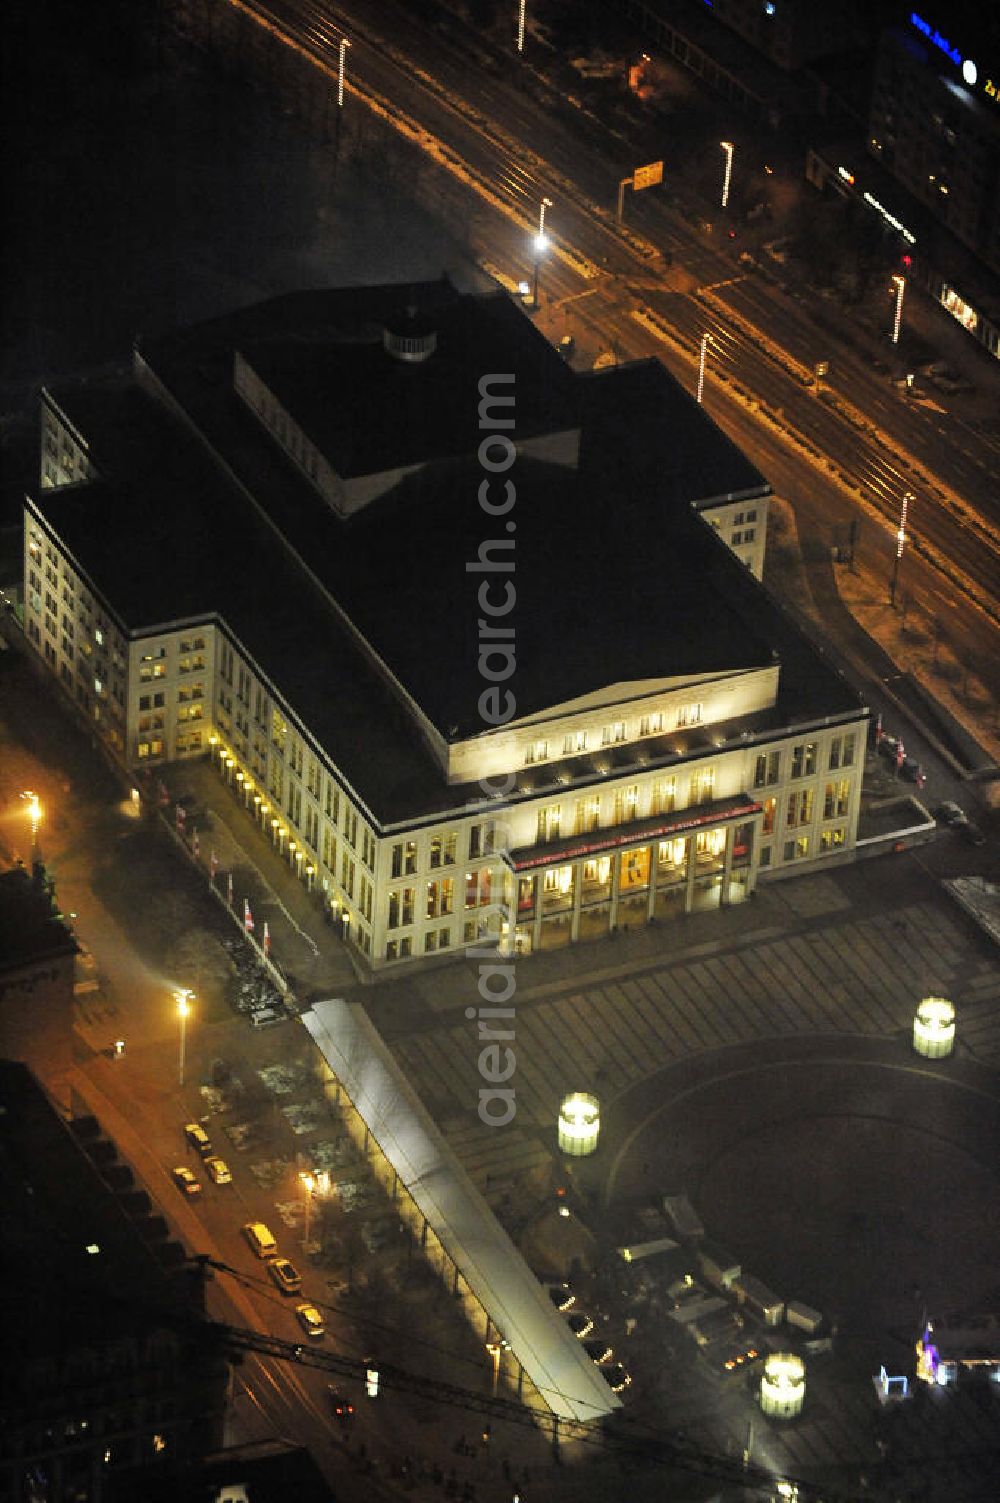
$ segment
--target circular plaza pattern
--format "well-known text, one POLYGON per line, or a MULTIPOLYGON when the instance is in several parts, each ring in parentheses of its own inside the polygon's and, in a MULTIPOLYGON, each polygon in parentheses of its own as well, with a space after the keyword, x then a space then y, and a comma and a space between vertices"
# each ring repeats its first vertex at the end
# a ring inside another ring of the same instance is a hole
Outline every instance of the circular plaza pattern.
MULTIPOLYGON (((974 1311, 996 1293, 995 1249, 1000 1239, 1000 1165, 994 1148, 1000 1133, 1000 1086, 990 1071, 957 1071, 950 1065, 914 1066, 900 1048, 829 1039, 821 1056, 813 1046, 802 1058, 768 1059, 766 1046, 723 1051, 700 1061, 697 1081, 674 1069, 639 1088, 627 1103, 632 1131, 610 1170, 609 1197, 614 1204, 682 1191, 690 1197, 710 1237, 784 1299, 800 1300, 825 1312, 844 1335, 877 1336, 888 1329, 917 1331, 925 1311, 937 1320, 974 1311)), ((786 1040, 782 1047, 789 1056, 797 1046, 786 1040)))

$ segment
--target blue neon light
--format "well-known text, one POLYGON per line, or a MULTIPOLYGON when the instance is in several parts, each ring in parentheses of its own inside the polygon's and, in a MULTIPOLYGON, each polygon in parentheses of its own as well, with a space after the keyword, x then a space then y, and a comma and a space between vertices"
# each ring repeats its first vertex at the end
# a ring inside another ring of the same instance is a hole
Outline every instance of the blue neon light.
POLYGON ((950 41, 946 38, 934 27, 915 12, 911 12, 910 19, 911 24, 950 59, 956 66, 961 66, 963 60, 960 51, 951 45, 950 41))

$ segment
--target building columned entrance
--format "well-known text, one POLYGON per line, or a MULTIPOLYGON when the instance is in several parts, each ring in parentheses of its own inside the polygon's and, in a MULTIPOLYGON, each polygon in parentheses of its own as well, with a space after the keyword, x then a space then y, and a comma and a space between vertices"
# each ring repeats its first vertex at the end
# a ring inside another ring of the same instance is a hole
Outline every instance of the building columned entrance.
POLYGON ((605 936, 610 932, 744 901, 754 887, 756 839, 761 806, 745 795, 737 800, 728 800, 584 837, 507 853, 507 881, 515 951, 523 954, 605 936))

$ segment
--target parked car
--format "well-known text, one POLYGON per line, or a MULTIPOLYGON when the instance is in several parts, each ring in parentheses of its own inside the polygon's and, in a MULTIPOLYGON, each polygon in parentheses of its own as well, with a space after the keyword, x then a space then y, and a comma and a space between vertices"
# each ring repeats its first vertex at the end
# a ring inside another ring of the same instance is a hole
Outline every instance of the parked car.
POLYGON ((251 1247, 259 1258, 264 1259, 273 1257, 277 1252, 277 1242, 268 1227, 263 1222, 254 1222, 243 1225, 243 1232, 251 1247))
POLYGON ((232 1183, 232 1173, 224 1160, 216 1156, 211 1156, 205 1159, 205 1170, 216 1185, 228 1184, 232 1183))
POLYGON ((547 1285, 547 1292, 550 1300, 560 1313, 570 1310, 576 1301, 576 1295, 564 1281, 547 1285))
POLYGON ((581 1340, 590 1335, 594 1328, 594 1321, 589 1315, 578 1311, 571 1311, 567 1317, 567 1324, 575 1336, 581 1340))
POLYGON ((346 1424, 353 1420, 354 1414, 354 1406, 335 1385, 328 1385, 327 1392, 328 1398, 333 1414, 342 1424, 346 1424))
POLYGON ((198 1123, 187 1123, 184 1128, 185 1136, 189 1145, 204 1159, 212 1155, 213 1151, 210 1139, 204 1128, 198 1123))
POLYGON ((916 784, 918 788, 922 788, 926 782, 926 776, 920 763, 915 759, 905 755, 899 770, 903 778, 916 784))
POLYGON ((948 827, 954 828, 968 824, 968 818, 963 809, 953 801, 945 801, 934 811, 936 819, 948 827))
POLYGON ((186 1166, 178 1166, 173 1169, 172 1178, 179 1189, 187 1196, 199 1195, 203 1188, 191 1169, 186 1166))
POLYGON ((631 1385, 632 1379, 620 1362, 599 1369, 614 1393, 620 1393, 631 1385))
POLYGON ((314 1304, 304 1303, 296 1306, 295 1311, 296 1317, 308 1336, 313 1339, 322 1339, 325 1335, 325 1324, 322 1314, 314 1304))
POLYGON ((600 1366, 610 1362, 613 1357, 613 1348, 602 1338, 586 1339, 583 1343, 584 1349, 593 1362, 600 1366))
POLYGON ((268 1273, 281 1292, 290 1294, 296 1292, 301 1288, 302 1280, 301 1276, 289 1259, 282 1257, 270 1259, 267 1264, 268 1273))

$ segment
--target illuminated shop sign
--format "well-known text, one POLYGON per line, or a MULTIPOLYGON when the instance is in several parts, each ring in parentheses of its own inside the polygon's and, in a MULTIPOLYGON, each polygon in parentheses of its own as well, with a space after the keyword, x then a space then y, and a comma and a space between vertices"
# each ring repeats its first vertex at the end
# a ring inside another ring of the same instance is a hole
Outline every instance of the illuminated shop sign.
POLYGON ((957 66, 961 66, 963 61, 961 53, 934 27, 915 12, 911 12, 910 23, 940 50, 957 66))
POLYGON ((881 215, 886 222, 899 232, 908 243, 915 244, 915 236, 869 192, 865 191, 863 195, 864 201, 881 215))
POLYGON ((979 69, 975 61, 970 57, 964 57, 957 47, 935 27, 914 11, 910 13, 910 24, 933 45, 938 49, 960 70, 964 83, 972 89, 979 85, 982 93, 995 101, 1000 97, 1000 89, 994 77, 987 77, 980 82, 979 69))
POLYGON ((944 283, 940 295, 940 301, 943 307, 969 332, 975 334, 978 328, 979 318, 977 311, 962 298, 954 288, 944 283))

